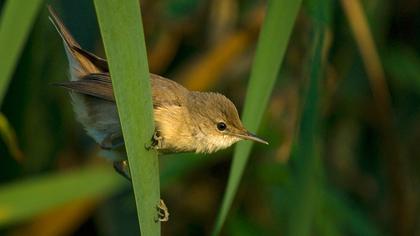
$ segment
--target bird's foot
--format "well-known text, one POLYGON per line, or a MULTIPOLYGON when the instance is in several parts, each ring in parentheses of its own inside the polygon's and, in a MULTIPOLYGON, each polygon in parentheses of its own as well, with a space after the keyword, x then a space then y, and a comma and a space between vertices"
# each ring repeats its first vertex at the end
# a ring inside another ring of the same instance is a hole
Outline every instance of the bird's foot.
POLYGON ((167 207, 166 206, 166 205, 162 199, 160 199, 160 201, 158 205, 156 207, 158 212, 158 216, 157 217, 156 222, 167 222, 169 219, 169 212, 167 207))
POLYGON ((157 150, 158 150, 162 148, 163 144, 163 138, 160 133, 160 131, 155 131, 155 132, 151 140, 151 143, 146 145, 145 148, 148 150, 152 150, 150 149, 157 150))
MULTIPOLYGON (((158 222, 167 222, 169 219, 169 213, 168 209, 166 205, 162 199, 160 199, 159 203, 156 207, 157 211, 157 217, 155 221, 158 222)), ((122 160, 124 161, 115 161, 113 164, 115 170, 124 177, 131 181, 131 177, 129 171, 128 161, 126 160, 122 160)))

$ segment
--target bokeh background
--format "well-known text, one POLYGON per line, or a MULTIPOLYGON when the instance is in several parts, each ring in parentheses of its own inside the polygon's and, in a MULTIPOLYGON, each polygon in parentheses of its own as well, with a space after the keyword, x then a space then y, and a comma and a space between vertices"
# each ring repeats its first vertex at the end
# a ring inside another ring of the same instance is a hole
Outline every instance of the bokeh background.
MULTIPOLYGON (((296 144, 312 61, 315 14, 312 0, 303 1, 274 90, 258 134, 271 142, 269 146, 255 145, 232 208, 221 235, 290 235, 298 227, 310 227, 310 235, 420 235, 420 57, 420 2, 413 0, 360 0, 363 15, 352 7, 356 0, 322 1, 329 16, 325 23, 322 69, 318 109, 319 127, 316 131, 315 162, 292 154, 306 147, 296 144), (363 31, 365 22, 370 31, 363 31), (368 42, 371 35, 375 44, 368 42)), ((49 21, 46 4, 52 5, 83 48, 105 57, 92 1, 45 1, 37 16, 16 67, 1 107, 0 128, 0 235, 138 235, 137 216, 130 183, 113 171, 111 163, 102 158, 100 150, 75 120, 67 92, 50 84, 67 79, 67 64, 61 40, 49 21)), ((171 78, 193 90, 218 91, 231 98, 241 111, 259 32, 265 15, 266 1, 248 0, 142 0, 141 4, 150 71, 171 78)), ((160 157, 161 175, 161 195, 170 209, 171 219, 162 225, 162 235, 210 235, 228 180, 233 148, 210 155, 180 154, 160 157)), ((0 1, 1 10, 6 1, 0 1)))

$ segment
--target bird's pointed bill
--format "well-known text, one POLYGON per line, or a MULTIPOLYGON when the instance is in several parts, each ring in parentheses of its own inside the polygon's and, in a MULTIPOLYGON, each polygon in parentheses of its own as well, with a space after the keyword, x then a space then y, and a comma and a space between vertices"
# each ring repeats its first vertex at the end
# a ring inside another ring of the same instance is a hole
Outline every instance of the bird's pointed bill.
POLYGON ((248 131, 243 132, 245 133, 234 133, 233 135, 238 137, 242 139, 253 141, 268 145, 269 143, 263 139, 248 131))

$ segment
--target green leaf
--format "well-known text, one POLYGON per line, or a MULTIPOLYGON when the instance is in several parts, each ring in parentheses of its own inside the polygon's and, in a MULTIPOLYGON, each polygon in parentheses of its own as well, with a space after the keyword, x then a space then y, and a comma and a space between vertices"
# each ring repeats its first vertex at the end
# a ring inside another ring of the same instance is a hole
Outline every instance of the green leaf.
POLYGON ((10 78, 16 67, 17 61, 25 43, 38 11, 43 1, 39 0, 23 1, 10 0, 5 3, 0 21, 0 55, 1 59, 0 68, 0 107, 6 92, 10 78))
POLYGON ((149 72, 140 11, 139 0, 127 0, 122 2, 118 0, 95 0, 95 6, 109 66, 120 119, 129 162, 140 227, 141 235, 160 235, 160 223, 156 221, 158 213, 156 207, 159 202, 160 191, 159 186, 159 171, 157 153, 145 150, 145 145, 150 145, 150 140, 153 135, 154 129, 151 94, 151 87, 149 79, 149 72))
POLYGON ((323 27, 319 26, 315 28, 314 47, 314 51, 311 63, 311 69, 307 91, 298 132, 298 137, 295 143, 295 147, 292 153, 293 158, 296 163, 296 176, 294 184, 293 194, 294 194, 292 203, 294 207, 289 217, 289 235, 294 235, 298 236, 310 234, 317 210, 319 209, 321 202, 321 189, 325 187, 322 183, 322 175, 319 150, 317 147, 317 137, 319 134, 319 107, 320 95, 319 91, 321 75, 320 77, 321 60, 323 44, 323 27))
MULTIPOLYGON (((265 110, 285 53, 290 35, 299 9, 301 4, 301 0, 270 0, 268 6, 267 14, 263 25, 258 43, 254 62, 248 87, 246 99, 243 114, 243 124, 251 131, 256 131, 260 124, 263 114, 265 110)), ((241 142, 236 146, 227 187, 225 193, 222 204, 212 235, 219 235, 232 203, 249 156, 253 144, 249 142, 241 142)))
POLYGON ((38 214, 71 201, 87 198, 101 197, 107 195, 116 191, 126 183, 125 179, 117 175, 113 169, 109 167, 90 167, 67 172, 47 175, 38 177, 32 177, 29 179, 0 186, 0 227, 2 227, 28 219, 38 214))

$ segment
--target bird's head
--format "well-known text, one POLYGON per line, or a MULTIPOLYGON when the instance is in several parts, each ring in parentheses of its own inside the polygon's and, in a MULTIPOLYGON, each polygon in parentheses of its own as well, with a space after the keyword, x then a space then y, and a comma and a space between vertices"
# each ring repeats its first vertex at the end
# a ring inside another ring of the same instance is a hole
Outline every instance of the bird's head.
POLYGON ((197 141, 197 148, 196 152, 210 153, 230 146, 240 140, 249 140, 265 144, 268 144, 268 142, 249 132, 243 125, 239 117, 236 107, 229 99, 222 95, 217 93, 213 93, 191 92, 188 107, 194 127, 195 136, 197 141))

